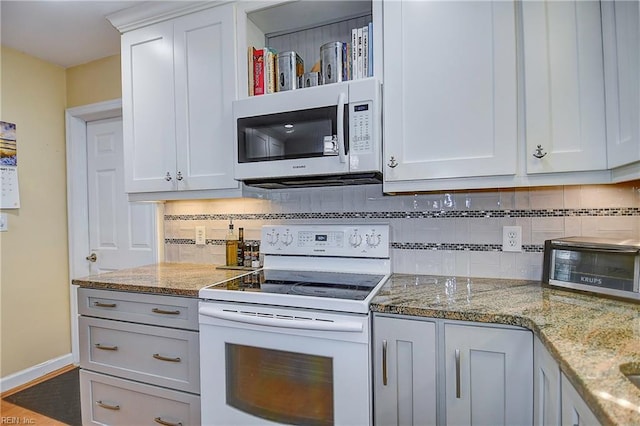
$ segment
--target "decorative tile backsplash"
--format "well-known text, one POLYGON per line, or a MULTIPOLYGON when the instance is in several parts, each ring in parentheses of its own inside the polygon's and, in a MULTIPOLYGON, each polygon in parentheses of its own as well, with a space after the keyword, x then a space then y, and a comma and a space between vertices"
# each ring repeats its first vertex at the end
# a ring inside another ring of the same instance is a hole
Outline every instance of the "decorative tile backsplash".
POLYGON ((382 194, 380 185, 260 191, 251 189, 247 198, 166 202, 164 215, 165 261, 224 264, 224 239, 231 217, 236 230, 243 226, 246 240, 259 240, 261 227, 265 224, 300 223, 389 223, 391 227, 391 249, 394 272, 467 276, 539 279, 541 275, 543 246, 546 239, 568 236, 588 236, 640 238, 640 181, 621 184, 500 189, 477 191, 459 191, 389 196, 382 194), (502 226, 521 225, 523 242, 522 252, 502 252, 502 226), (206 246, 195 246, 195 226, 206 226, 206 246))

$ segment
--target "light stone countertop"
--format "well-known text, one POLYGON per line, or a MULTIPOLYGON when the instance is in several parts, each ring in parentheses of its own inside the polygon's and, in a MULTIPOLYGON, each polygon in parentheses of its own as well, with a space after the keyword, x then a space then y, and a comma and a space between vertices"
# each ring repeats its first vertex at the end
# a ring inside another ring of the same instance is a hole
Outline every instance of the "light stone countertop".
POLYGON ((198 297, 198 291, 203 287, 228 280, 250 272, 246 270, 231 270, 217 269, 218 265, 179 263, 160 263, 145 266, 93 275, 72 280, 72 284, 89 288, 159 294, 187 297, 198 297))
MULTIPOLYGON (((620 371, 620 364, 640 371, 640 304, 626 302, 542 287, 538 281, 450 277, 394 274, 372 301, 371 310, 375 312, 519 326, 532 330, 541 340, 582 397, 603 424, 640 425, 640 390, 630 383, 620 371)), ((136 268, 94 275, 72 280, 73 284, 81 287, 189 297, 197 297, 200 289, 244 274, 249 271, 217 269, 215 265, 176 263, 161 263, 136 268)))
POLYGON ((521 326, 530 329, 538 336, 595 415, 603 424, 640 425, 640 392, 620 371, 621 365, 640 370, 640 304, 610 299, 545 287, 537 281, 394 274, 372 301, 371 311, 405 315, 521 326))

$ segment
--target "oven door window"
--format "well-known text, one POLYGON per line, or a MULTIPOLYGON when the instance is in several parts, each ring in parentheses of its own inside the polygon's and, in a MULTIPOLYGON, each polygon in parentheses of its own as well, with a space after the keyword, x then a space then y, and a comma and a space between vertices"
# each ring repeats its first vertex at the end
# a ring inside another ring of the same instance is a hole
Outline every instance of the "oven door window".
POLYGON ((330 425, 334 424, 333 359, 328 357, 226 343, 226 398, 227 404, 252 415, 279 423, 313 425, 330 425))
MULTIPOLYGON (((337 131, 337 105, 325 107, 246 118, 237 119, 238 135, 238 163, 246 163, 317 157, 338 156, 337 131)), ((344 140, 348 142, 348 108, 344 108, 344 140)))

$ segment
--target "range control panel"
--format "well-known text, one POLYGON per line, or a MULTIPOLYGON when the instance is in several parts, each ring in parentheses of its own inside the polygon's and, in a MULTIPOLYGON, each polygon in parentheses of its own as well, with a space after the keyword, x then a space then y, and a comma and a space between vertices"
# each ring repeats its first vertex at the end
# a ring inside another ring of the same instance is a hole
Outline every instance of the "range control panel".
POLYGON ((265 254, 294 255, 347 257, 389 258, 389 224, 368 224, 366 225, 266 225, 262 227, 261 242, 261 251, 265 254))

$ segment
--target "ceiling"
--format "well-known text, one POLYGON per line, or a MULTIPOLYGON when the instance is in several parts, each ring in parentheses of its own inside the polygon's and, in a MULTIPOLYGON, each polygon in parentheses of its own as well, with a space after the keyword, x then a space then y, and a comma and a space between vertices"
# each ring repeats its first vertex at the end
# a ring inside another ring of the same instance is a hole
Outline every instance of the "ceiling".
POLYGON ((120 53, 120 34, 105 18, 108 14, 139 4, 139 1, 122 1, 52 0, 41 1, 9 0, 0 0, 0 43, 6 46, 65 68, 81 64, 120 53))

